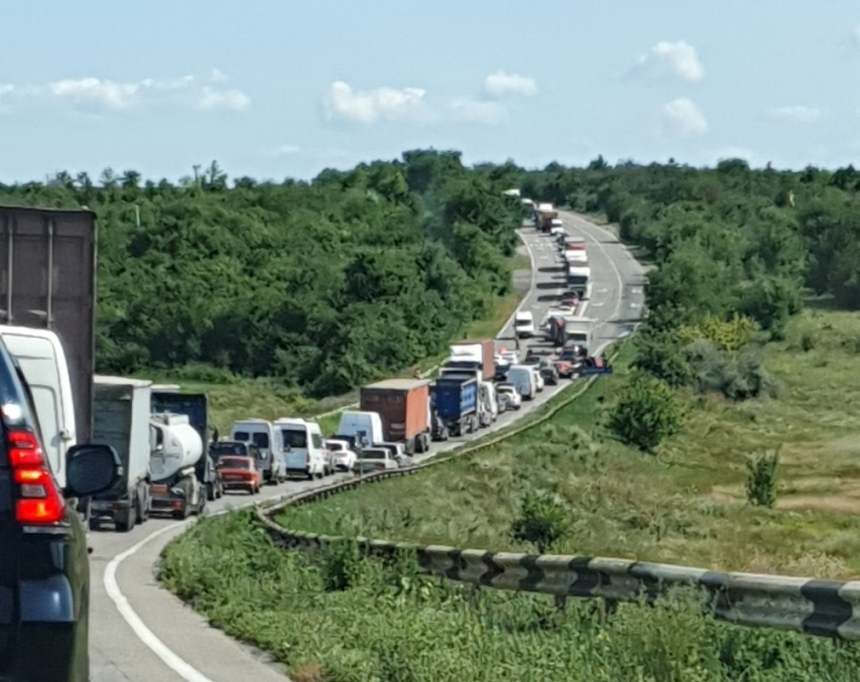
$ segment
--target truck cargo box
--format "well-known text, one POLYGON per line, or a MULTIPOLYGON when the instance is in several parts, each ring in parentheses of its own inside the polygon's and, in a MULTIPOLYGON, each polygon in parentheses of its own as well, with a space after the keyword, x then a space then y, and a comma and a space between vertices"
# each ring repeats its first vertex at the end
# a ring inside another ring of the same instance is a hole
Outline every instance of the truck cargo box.
POLYGON ((466 359, 467 357, 477 359, 479 355, 479 346, 483 365, 483 379, 492 379, 495 374, 495 343, 493 339, 476 339, 474 340, 464 340, 451 345, 450 349, 452 361, 461 361, 466 359))
POLYGON ((96 259, 97 239, 95 214, 91 211, 43 209, 0 206, 0 323, 54 331, 60 338, 68 363, 74 401, 77 444, 91 441, 96 309, 96 259))
POLYGON ((429 381, 418 379, 389 379, 360 388, 360 410, 379 413, 382 423, 385 442, 405 442, 414 441, 415 437, 429 431, 429 381))

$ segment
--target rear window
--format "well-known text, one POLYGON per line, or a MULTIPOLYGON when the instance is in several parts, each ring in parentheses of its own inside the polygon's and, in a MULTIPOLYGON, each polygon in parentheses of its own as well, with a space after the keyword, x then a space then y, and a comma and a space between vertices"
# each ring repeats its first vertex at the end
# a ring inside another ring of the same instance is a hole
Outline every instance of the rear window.
POLYGON ((365 449, 362 454, 362 459, 386 459, 387 451, 378 449, 365 449))
POLYGON ((213 457, 220 457, 224 455, 248 455, 248 448, 246 444, 242 443, 228 443, 230 444, 220 443, 215 445, 211 446, 210 451, 213 457))
POLYGON ((336 442, 330 441, 326 441, 326 445, 328 449, 334 452, 337 452, 345 450, 344 444, 336 442))
MULTIPOLYGON (((0 341, 0 411, 4 425, 8 428, 17 427, 31 428, 42 438, 38 423, 31 409, 32 396, 28 391, 22 376, 18 374, 13 360, 4 346, 0 341)), ((7 463, 4 457, 0 457, 0 466, 6 467, 7 463)))
POLYGON ((282 434, 284 442, 284 447, 288 446, 292 448, 304 449, 308 447, 307 432, 302 429, 283 429, 282 434))
POLYGON ((250 469, 251 462, 247 459, 227 456, 219 459, 219 464, 222 468, 245 469, 250 469))

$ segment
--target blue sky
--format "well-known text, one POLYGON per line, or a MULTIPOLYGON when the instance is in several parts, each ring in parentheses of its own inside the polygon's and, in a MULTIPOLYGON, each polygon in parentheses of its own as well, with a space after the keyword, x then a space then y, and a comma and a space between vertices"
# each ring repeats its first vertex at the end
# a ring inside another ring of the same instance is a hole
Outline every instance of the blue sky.
POLYGON ((461 150, 467 162, 514 160, 525 167, 542 167, 548 163, 584 164, 601 152, 608 160, 666 161, 669 157, 697 165, 710 165, 720 158, 740 155, 759 167, 769 161, 778 167, 857 165, 860 150, 860 4, 855 2, 701 0, 601 1, 378 0, 297 2, 269 0, 122 3, 98 0, 76 3, 19 0, 5 5, 0 30, 0 182, 38 180, 57 171, 139 170, 145 177, 177 179, 214 159, 232 176, 311 178, 325 167, 348 168, 364 160, 397 158, 403 150, 430 147, 461 150))

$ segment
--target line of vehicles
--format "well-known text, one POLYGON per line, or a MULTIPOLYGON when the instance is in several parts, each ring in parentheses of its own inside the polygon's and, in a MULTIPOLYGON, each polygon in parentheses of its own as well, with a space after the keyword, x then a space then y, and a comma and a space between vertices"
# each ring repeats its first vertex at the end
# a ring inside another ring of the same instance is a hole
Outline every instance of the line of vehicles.
MULTIPOLYGON (((493 340, 466 341, 452 345, 450 356, 436 379, 391 379, 361 387, 360 410, 343 412, 336 435, 325 439, 317 421, 304 419, 244 420, 234 424, 228 437, 222 439, 210 421, 207 395, 182 393, 178 386, 95 374, 95 347, 97 236, 95 215, 92 211, 0 207, 0 438, 4 454, 0 460, 0 679, 67 682, 88 680, 87 621, 89 578, 86 531, 108 518, 118 531, 127 531, 159 511, 181 518, 204 512, 207 502, 231 490, 259 491, 262 485, 292 477, 315 478, 340 470, 363 472, 408 465, 415 453, 427 452, 431 443, 487 427, 506 409, 516 409, 560 375, 557 362, 505 350, 495 355, 493 340)), ((564 345, 581 338, 566 317, 562 330, 554 332, 564 345)), ((535 334, 533 319, 531 325, 517 326, 520 337, 535 334)))

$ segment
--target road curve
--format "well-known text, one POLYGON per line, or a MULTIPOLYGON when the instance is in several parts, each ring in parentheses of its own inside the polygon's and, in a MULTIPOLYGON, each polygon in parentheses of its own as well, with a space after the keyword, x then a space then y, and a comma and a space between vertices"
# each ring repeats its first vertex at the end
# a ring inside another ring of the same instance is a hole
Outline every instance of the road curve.
MULTIPOLYGON (((90 639, 92 682, 245 682, 285 682, 284 670, 255 649, 239 643, 207 624, 206 620, 161 588, 155 578, 155 565, 164 546, 186 528, 188 523, 154 518, 125 534, 116 533, 106 523, 107 531, 92 531, 90 639)), ((596 320, 594 342, 597 351, 633 330, 642 314, 644 270, 609 228, 597 226, 571 213, 559 212, 568 232, 586 237, 594 283, 591 299, 584 303, 584 317, 596 320)), ((563 271, 552 240, 527 226, 522 232, 524 243, 532 258, 533 270, 530 289, 520 308, 533 311, 536 323, 541 323, 549 308, 565 289, 563 271)), ((558 388, 548 387, 516 413, 504 413, 491 428, 479 431, 477 437, 502 428, 532 412, 569 383, 563 381, 558 388)), ((257 499, 279 496, 321 483, 288 482, 278 486, 266 487, 257 499)), ((248 496, 234 495, 209 504, 210 514, 251 503, 248 496)), ((512 319, 500 335, 496 348, 513 345, 512 319)), ((460 438, 432 447, 431 455, 455 448, 468 439, 460 438)), ((533 344, 540 349, 547 349, 540 343, 533 344)))

